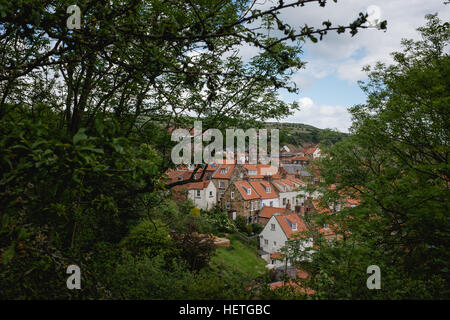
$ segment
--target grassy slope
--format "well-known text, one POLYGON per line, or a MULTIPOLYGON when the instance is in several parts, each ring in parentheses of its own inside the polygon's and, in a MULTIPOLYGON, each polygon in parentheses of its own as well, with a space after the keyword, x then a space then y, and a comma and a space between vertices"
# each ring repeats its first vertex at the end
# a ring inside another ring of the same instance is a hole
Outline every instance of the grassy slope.
POLYGON ((238 238, 235 236, 231 235, 228 237, 231 241, 230 246, 235 250, 231 250, 223 247, 218 247, 216 251, 217 255, 212 258, 212 267, 220 269, 225 273, 229 273, 238 272, 252 277, 253 278, 262 275, 265 271, 266 262, 258 256, 256 248, 249 246, 238 238))

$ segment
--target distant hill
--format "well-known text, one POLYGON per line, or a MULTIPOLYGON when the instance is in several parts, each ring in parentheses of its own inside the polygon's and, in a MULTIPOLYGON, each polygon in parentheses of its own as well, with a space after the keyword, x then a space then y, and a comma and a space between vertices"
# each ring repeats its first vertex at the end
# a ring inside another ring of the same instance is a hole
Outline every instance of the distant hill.
POLYGON ((319 143, 323 143, 328 145, 333 144, 346 137, 348 134, 335 131, 328 129, 320 129, 310 125, 298 123, 289 123, 267 122, 265 127, 272 128, 276 128, 280 130, 280 146, 284 144, 292 145, 296 147, 308 147, 319 143))

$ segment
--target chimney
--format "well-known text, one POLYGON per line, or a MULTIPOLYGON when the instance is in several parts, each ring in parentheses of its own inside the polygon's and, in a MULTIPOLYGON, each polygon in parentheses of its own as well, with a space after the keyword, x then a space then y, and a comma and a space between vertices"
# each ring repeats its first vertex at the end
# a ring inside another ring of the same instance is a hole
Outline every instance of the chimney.
POLYGON ((288 199, 286 206, 286 207, 289 211, 291 209, 290 200, 288 199))

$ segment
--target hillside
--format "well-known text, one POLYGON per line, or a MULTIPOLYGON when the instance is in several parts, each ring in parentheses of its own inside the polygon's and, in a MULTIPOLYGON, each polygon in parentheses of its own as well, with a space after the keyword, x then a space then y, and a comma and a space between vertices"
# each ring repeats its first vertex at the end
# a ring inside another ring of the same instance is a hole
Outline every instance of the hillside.
POLYGON ((333 144, 337 142, 348 135, 348 134, 331 130, 332 129, 320 129, 310 125, 298 123, 288 123, 270 122, 266 123, 267 128, 276 128, 280 130, 280 145, 287 144, 292 145, 296 147, 306 147, 320 143, 327 144, 333 144))

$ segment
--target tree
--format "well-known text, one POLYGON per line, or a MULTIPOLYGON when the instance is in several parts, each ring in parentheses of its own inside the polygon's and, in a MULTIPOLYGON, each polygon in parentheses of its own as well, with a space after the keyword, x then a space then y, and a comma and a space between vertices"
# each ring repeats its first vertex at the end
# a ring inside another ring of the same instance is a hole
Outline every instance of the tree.
POLYGON ((354 106, 351 110, 354 119, 350 136, 327 150, 328 156, 319 162, 319 168, 324 180, 321 187, 325 207, 347 198, 360 199, 357 207, 346 207, 335 215, 323 214, 317 216, 316 220, 333 225, 341 240, 330 243, 323 238, 314 239, 318 250, 312 256, 312 262, 303 261, 299 264, 312 275, 308 285, 321 298, 376 298, 403 299, 407 298, 438 299, 449 297, 449 270, 450 252, 447 246, 450 240, 449 187, 450 115, 448 106, 450 101, 450 58, 447 48, 450 37, 449 24, 441 22, 436 15, 427 15, 427 26, 418 29, 423 37, 421 41, 406 40, 402 42, 404 51, 393 54, 394 64, 386 65, 379 63, 373 69, 368 67, 369 80, 361 86, 368 96, 366 104, 354 106), (381 290, 367 290, 365 283, 367 278, 366 267, 377 264, 381 269, 381 290))
MULTIPOLYGON (((170 126, 182 126, 196 119, 204 119, 203 129, 218 128, 288 115, 297 105, 288 105, 278 98, 277 89, 297 90, 289 82, 291 74, 305 65, 300 58, 302 44, 308 39, 315 41, 330 31, 355 33, 366 26, 366 15, 362 14, 350 25, 331 27, 329 21, 316 28, 304 26, 296 30, 279 20, 282 10, 315 2, 325 6, 325 1, 281 1, 267 8, 258 8, 257 2, 212 0, 170 1, 151 0, 101 1, 87 0, 77 1, 82 13, 81 29, 68 30, 66 23, 69 0, 0 0, 0 201, 1 296, 8 298, 107 298, 100 266, 105 263, 105 270, 114 270, 118 262, 114 259, 123 248, 119 245, 123 238, 138 261, 150 259, 136 248, 147 244, 155 255, 168 246, 163 240, 150 231, 154 215, 171 215, 160 220, 166 225, 173 224, 172 218, 179 215, 176 206, 167 203, 167 186, 164 173, 169 164, 166 157, 168 147, 166 129, 170 126), (82 289, 74 295, 63 287, 66 266, 77 263, 84 272, 82 289), (244 45, 254 45, 261 51, 246 62, 240 58, 237 51, 244 45), (108 248, 108 258, 101 252, 103 247, 108 248)), ((191 268, 200 267, 194 259, 191 268)), ((188 203, 179 210, 189 209, 188 203)))

